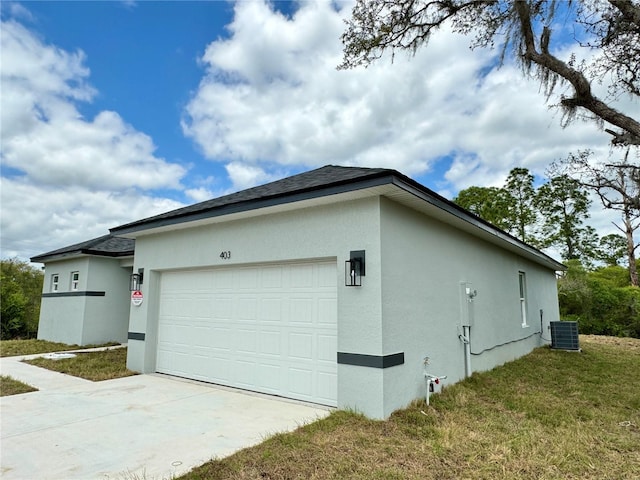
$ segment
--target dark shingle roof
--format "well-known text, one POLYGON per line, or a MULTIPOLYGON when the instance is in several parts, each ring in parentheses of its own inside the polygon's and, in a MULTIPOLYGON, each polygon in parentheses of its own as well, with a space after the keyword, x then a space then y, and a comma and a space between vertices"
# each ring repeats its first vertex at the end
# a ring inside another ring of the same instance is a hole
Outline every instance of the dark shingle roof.
POLYGON ((114 257, 133 256, 135 247, 135 240, 116 236, 109 234, 103 236, 35 256, 31 258, 31 262, 43 263, 51 259, 58 257, 66 257, 74 255, 83 254, 101 256, 114 257))
POLYGON ((111 229, 111 233, 126 233, 162 225, 184 221, 196 220, 216 211, 223 214, 255 208, 268 205, 270 200, 279 199, 281 202, 284 197, 292 196, 290 201, 295 201, 301 199, 292 195, 330 189, 358 181, 392 175, 401 175, 395 170, 379 168, 346 167, 329 165, 314 170, 298 174, 279 180, 206 201, 116 227, 111 229))
POLYGON ((392 169, 377 168, 343 167, 330 165, 235 193, 171 211, 113 228, 110 235, 34 257, 32 261, 42 262, 53 257, 65 256, 83 253, 108 256, 118 256, 133 255, 134 242, 117 236, 166 227, 265 208, 290 204, 340 194, 383 187, 394 186, 394 192, 402 195, 393 197, 398 201, 404 201, 413 208, 427 212, 443 221, 501 246, 556 270, 564 270, 564 266, 542 252, 528 245, 410 178, 392 169))

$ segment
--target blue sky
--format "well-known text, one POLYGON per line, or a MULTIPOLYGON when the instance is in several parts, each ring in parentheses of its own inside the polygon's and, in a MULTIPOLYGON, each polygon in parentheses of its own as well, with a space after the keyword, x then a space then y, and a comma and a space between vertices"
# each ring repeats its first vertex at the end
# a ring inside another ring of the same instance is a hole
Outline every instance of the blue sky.
MULTIPOLYGON (((103 110, 115 110, 136 129, 151 135, 157 148, 155 154, 168 160, 191 165, 193 175, 220 174, 221 166, 209 162, 203 163, 202 157, 191 141, 182 134, 179 120, 192 92, 197 88, 202 75, 202 69, 198 62, 209 42, 224 33, 224 27, 233 17, 233 4, 226 2, 139 2, 134 4, 96 1, 43 1, 21 3, 33 16, 32 21, 23 23, 38 33, 45 41, 68 51, 82 50, 87 56, 86 64, 91 71, 90 82, 98 92, 93 101, 79 103, 79 111, 89 119, 103 110)), ((187 201, 180 190, 166 189, 162 194, 180 201, 187 201)))
MULTIPOLYGON (((444 30, 434 36, 428 49, 421 49, 414 58, 398 55, 393 63, 386 58, 367 69, 336 71, 341 59, 340 35, 352 5, 348 2, 244 2, 2 2, 2 255, 24 258, 107 233, 111 227, 328 164, 395 168, 449 198, 470 185, 500 186, 513 167, 527 167, 541 179, 550 163, 581 147, 607 154, 609 138, 590 123, 578 123, 561 130, 559 113, 548 108, 536 82, 524 80, 518 67, 508 63, 498 70, 495 51, 469 49, 469 39, 444 30)), ((594 208, 592 223, 603 233, 611 233, 610 216, 594 208)))

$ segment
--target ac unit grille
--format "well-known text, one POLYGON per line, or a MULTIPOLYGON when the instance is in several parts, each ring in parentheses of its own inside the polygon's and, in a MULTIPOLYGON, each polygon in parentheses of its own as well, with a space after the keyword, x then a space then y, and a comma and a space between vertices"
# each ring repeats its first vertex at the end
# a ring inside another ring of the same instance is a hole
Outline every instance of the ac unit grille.
POLYGON ((574 321, 561 321, 557 322, 550 322, 551 332, 551 348, 556 349, 578 351, 580 351, 578 331, 578 324, 574 321))

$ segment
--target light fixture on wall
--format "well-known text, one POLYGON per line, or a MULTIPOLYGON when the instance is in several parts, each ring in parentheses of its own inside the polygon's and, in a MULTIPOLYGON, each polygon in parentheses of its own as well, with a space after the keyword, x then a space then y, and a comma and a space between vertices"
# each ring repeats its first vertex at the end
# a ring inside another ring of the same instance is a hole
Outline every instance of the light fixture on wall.
POLYGON ((345 286, 353 287, 362 285, 362 278, 365 274, 365 250, 359 251, 351 251, 349 260, 345 261, 345 286))
POLYGON ((144 270, 143 268, 139 268, 137 273, 132 273, 130 276, 130 286, 129 284, 130 291, 139 291, 140 287, 143 283, 144 270))

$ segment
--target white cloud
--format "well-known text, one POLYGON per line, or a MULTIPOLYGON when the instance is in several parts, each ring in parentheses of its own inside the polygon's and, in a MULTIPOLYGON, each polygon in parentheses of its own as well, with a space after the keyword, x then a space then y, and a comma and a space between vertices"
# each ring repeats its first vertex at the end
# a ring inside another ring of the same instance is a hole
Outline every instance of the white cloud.
POLYGON ((180 189, 186 169, 156 156, 154 143, 149 136, 129 125, 114 111, 101 111, 92 119, 85 119, 77 109, 78 103, 91 101, 97 92, 88 82, 90 71, 86 65, 87 59, 82 51, 70 52, 46 43, 33 32, 14 20, 2 21, 0 34, 2 54, 1 74, 2 94, 0 101, 3 176, 2 181, 2 254, 26 257, 40 253, 43 244, 52 249, 107 233, 107 228, 181 205, 143 192, 164 188, 180 189))
POLYGON ((333 4, 326 2, 301 2, 298 11, 289 19, 265 2, 237 2, 233 21, 228 27, 230 37, 210 43, 202 59, 207 71, 185 111, 183 129, 211 160, 252 165, 300 165, 315 167, 329 163, 392 167, 410 175, 423 174, 442 157, 452 155, 455 160, 447 178, 456 190, 474 184, 494 184, 514 166, 528 167, 540 176, 548 164, 578 146, 596 148, 607 143, 608 138, 592 124, 577 123, 563 130, 560 126, 560 115, 550 112, 536 82, 524 79, 519 68, 509 65, 495 70, 495 52, 469 49, 469 38, 443 30, 434 35, 428 48, 420 49, 415 56, 397 54, 393 63, 383 59, 366 69, 339 71, 334 68, 341 62, 342 46, 339 38, 344 28, 343 18, 351 14, 345 3, 333 4), (470 157, 477 165, 466 164, 470 157))
POLYGON ((234 186, 234 189, 242 190, 260 184, 265 184, 288 175, 284 173, 267 173, 264 169, 257 166, 247 165, 240 162, 231 162, 225 166, 228 176, 234 186))
POLYGON ((12 2, 8 2, 4 4, 9 11, 12 18, 21 19, 27 21, 33 21, 34 18, 30 11, 24 7, 20 3, 12 2))
POLYGON ((149 137, 126 124, 116 112, 102 111, 92 120, 85 120, 77 110, 74 101, 89 101, 97 92, 86 83, 90 71, 84 65, 86 58, 82 52, 69 53, 54 46, 46 45, 31 32, 15 21, 3 22, 1 37, 3 55, 2 70, 2 160, 5 165, 24 171, 34 182, 56 185, 82 185, 94 188, 178 188, 186 170, 182 167, 154 156, 155 146, 149 137))
MULTIPOLYGON (((414 177, 427 174, 439 160, 449 157, 451 165, 445 175, 446 183, 434 186, 449 195, 472 185, 502 185, 510 169, 523 166, 542 178, 551 163, 578 149, 590 148, 603 157, 609 153, 609 137, 593 123, 577 121, 562 129, 562 114, 545 103, 545 95, 536 80, 524 78, 520 68, 508 63, 496 69, 496 52, 469 48, 469 37, 456 35, 444 28, 433 36, 428 48, 419 49, 415 56, 397 54, 393 62, 382 59, 367 69, 335 70, 343 55, 340 37, 345 27, 343 21, 351 12, 346 3, 300 2, 298 11, 289 19, 278 12, 267 2, 236 2, 234 20, 228 27, 229 37, 211 42, 201 60, 207 71, 184 113, 183 128, 210 160, 224 162, 236 189, 263 181, 274 168, 310 167, 331 164, 392 167, 414 177)), ((593 207, 601 225, 608 223, 598 204, 593 207)), ((626 98, 618 102, 626 109, 631 105, 626 98)), ((606 94, 597 84, 598 94, 606 94)), ((558 52, 567 58, 571 52, 558 52)))
POLYGON ((204 187, 198 187, 196 188, 185 189, 185 193, 189 199, 196 203, 205 201, 216 197, 214 192, 204 187))
POLYGON ((118 191, 94 190, 84 187, 77 187, 71 190, 34 184, 25 178, 12 179, 3 177, 0 185, 2 198, 2 213, 0 224, 2 235, 2 257, 18 256, 25 259, 32 256, 106 234, 111 227, 150 216, 183 206, 179 203, 171 200, 141 194, 135 191, 118 191))
MULTIPOLYGON (((549 164, 579 148, 588 148, 607 156, 609 138, 590 123, 575 123, 565 129, 560 128, 560 114, 549 110, 536 82, 523 79, 520 70, 509 64, 496 71, 494 51, 468 49, 469 39, 441 29, 414 57, 398 54, 393 62, 383 59, 367 69, 335 70, 342 57, 340 38, 351 7, 345 2, 299 2, 297 12, 287 18, 266 1, 236 2, 233 22, 228 25, 228 35, 210 43, 200 61, 206 72, 183 113, 182 129, 210 160, 222 163, 233 186, 222 185, 219 179, 186 179, 187 169, 157 156, 153 139, 130 124, 115 111, 103 111, 91 118, 83 118, 77 106, 90 101, 99 93, 89 84, 89 60, 82 51, 67 51, 50 44, 13 19, 2 23, 2 95, 0 107, 2 126, 2 164, 10 178, 3 178, 2 205, 3 250, 29 255, 43 252, 28 250, 29 239, 54 238, 53 248, 104 233, 107 228, 179 205, 154 197, 156 188, 180 189, 195 202, 326 164, 391 167, 416 178, 435 170, 443 173, 443 158, 448 162, 442 183, 429 186, 448 196, 471 185, 501 185, 511 168, 522 165, 541 177, 549 164)), ((30 18, 30 13, 24 7, 13 9, 20 18, 30 18)), ((623 97, 619 102, 626 110, 639 107, 623 97)), ((605 215, 597 216, 599 224, 610 224, 605 215)))

